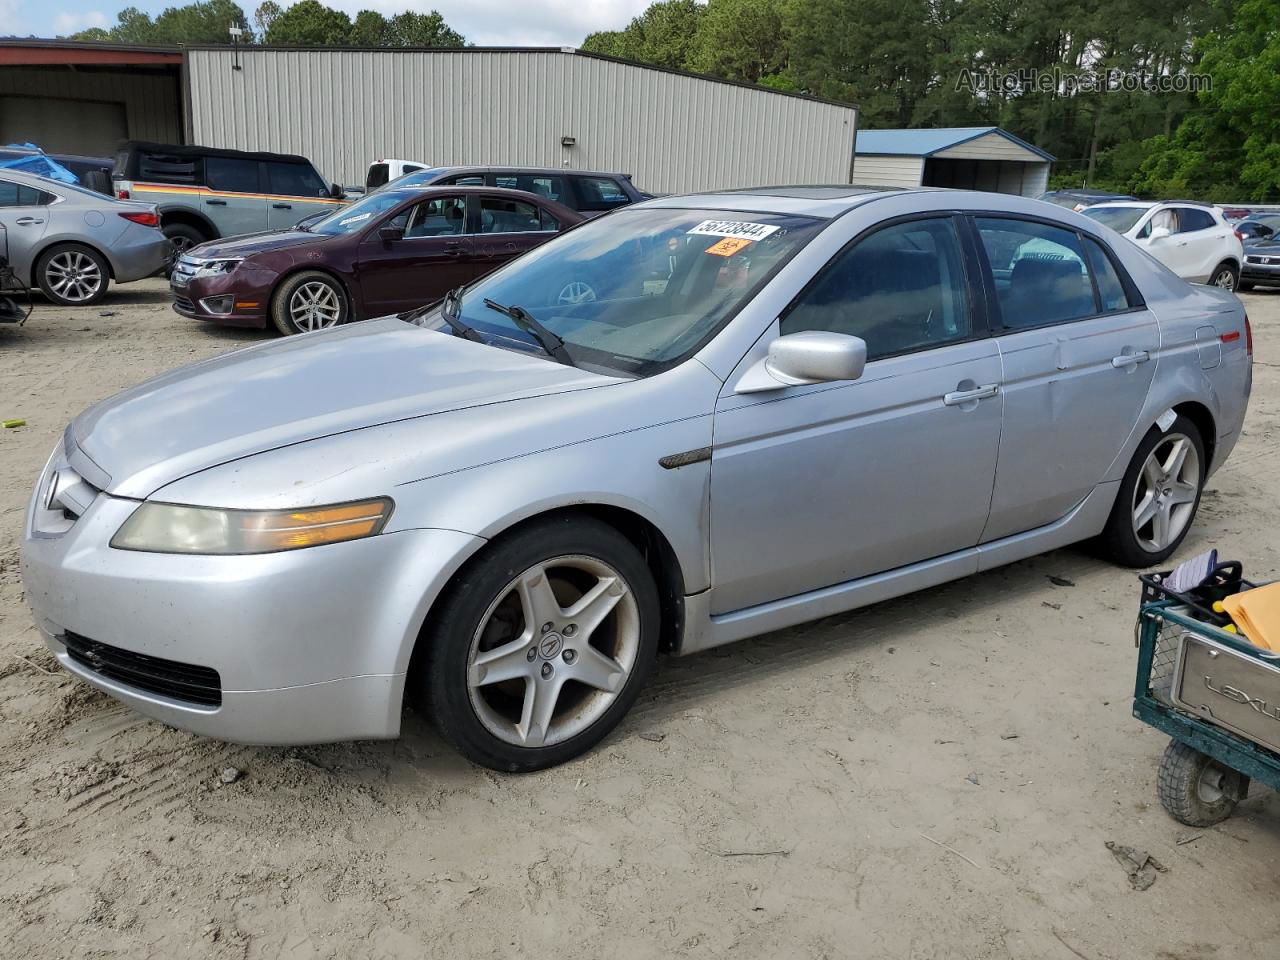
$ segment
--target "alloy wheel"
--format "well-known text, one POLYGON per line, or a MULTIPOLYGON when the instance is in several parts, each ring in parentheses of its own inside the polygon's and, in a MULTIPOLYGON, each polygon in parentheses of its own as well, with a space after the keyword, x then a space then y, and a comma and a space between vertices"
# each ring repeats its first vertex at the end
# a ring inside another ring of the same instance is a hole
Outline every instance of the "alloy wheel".
POLYGON ((1223 269, 1218 272, 1213 279, 1213 284, 1221 288, 1229 290, 1234 290, 1236 286, 1236 280, 1234 275, 1230 269, 1223 269))
POLYGON ((570 305, 591 302, 597 299, 594 289, 586 283, 581 281, 572 281, 564 285, 558 296, 558 303, 570 305))
POLYGON ((73 250, 66 250, 56 254, 50 259, 46 268, 46 278, 50 289, 68 302, 82 302, 91 300, 100 292, 105 279, 97 262, 85 253, 73 250))
POLYGON ((298 330, 307 332, 336 326, 341 318, 342 306, 337 292, 328 284, 318 281, 310 281, 299 286, 290 297, 288 309, 291 321, 298 330))
POLYGON ((1143 549, 1152 553, 1160 552, 1178 539, 1191 521, 1197 501, 1201 479, 1199 456, 1194 443, 1184 433, 1169 433, 1149 453, 1135 485, 1131 516, 1136 539, 1143 549))
POLYGON ((470 702, 484 728, 507 743, 527 747, 549 746, 584 732, 605 714, 623 688, 637 661, 641 642, 639 605, 628 583, 615 568, 594 557, 571 555, 548 560, 528 568, 507 585, 487 609, 471 642, 467 665, 467 683, 470 702))

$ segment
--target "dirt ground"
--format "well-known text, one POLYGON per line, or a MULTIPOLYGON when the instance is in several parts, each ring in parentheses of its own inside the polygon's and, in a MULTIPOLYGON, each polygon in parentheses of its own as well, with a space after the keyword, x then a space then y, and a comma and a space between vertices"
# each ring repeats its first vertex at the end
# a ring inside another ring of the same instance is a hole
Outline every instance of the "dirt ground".
MULTIPOLYGON (((210 328, 172 314, 161 282, 120 287, 96 308, 38 307, 25 328, 0 327, 0 418, 25 417, 27 426, 0 431, 0 942, 7 957, 506 957, 979 958, 1211 960, 1280 955, 1280 802, 1262 788, 1220 827, 1192 831, 1170 820, 1156 801, 1155 770, 1166 739, 1130 717, 1136 580, 1079 549, 1065 550, 887 604, 663 664, 633 713, 603 746, 582 760, 538 775, 502 776, 464 764, 412 715, 400 740, 292 749, 245 748, 201 739, 142 718, 57 669, 30 624, 17 564, 23 509, 38 470, 69 419, 89 404, 163 370, 262 339, 267 334, 210 328), (1168 868, 1146 892, 1133 890, 1105 841, 1142 847, 1168 868)), ((1276 577, 1280 503, 1280 292, 1244 295, 1256 332, 1255 392, 1244 435, 1231 461, 1214 477, 1183 556, 1216 544, 1258 578, 1276 577)))

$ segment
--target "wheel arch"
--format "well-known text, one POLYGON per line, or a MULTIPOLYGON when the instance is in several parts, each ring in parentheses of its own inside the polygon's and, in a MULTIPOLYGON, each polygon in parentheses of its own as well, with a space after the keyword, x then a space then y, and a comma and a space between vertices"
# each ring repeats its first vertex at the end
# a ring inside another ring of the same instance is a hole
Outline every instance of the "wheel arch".
POLYGON ((348 322, 363 314, 351 284, 341 273, 326 264, 306 263, 295 263, 283 270, 272 285, 267 298, 268 308, 268 323, 271 323, 270 312, 273 308, 275 298, 282 286, 292 278, 300 273, 308 272, 324 274, 339 284, 347 298, 349 311, 348 322))
POLYGON ((64 246, 82 247, 91 251, 100 257, 107 264, 109 279, 114 282, 116 273, 115 265, 110 255, 104 250, 94 244, 75 237, 62 236, 43 241, 38 249, 33 253, 30 263, 29 287, 34 290, 38 285, 38 271, 42 258, 52 249, 64 246))
POLYGON ((1174 405, 1171 409, 1179 415, 1184 416, 1195 424, 1200 433, 1205 447, 1206 463, 1205 468, 1207 473, 1212 469, 1218 439, 1216 424, 1212 413, 1207 406, 1198 401, 1190 400, 1174 405))
POLYGON ((158 207, 161 223, 161 230, 167 223, 184 224, 192 227, 204 233, 207 240, 221 239, 221 233, 210 219, 202 213, 187 207, 162 205, 158 207))

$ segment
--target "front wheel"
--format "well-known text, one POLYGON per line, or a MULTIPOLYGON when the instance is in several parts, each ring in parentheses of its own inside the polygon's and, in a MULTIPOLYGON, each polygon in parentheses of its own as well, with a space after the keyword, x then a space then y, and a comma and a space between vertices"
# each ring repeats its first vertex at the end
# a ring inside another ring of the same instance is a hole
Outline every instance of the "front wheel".
POLYGON ((1210 284, 1225 289, 1235 291, 1239 278, 1239 271, 1229 263, 1221 263, 1210 276, 1210 284))
POLYGON ((588 517, 559 517, 534 523, 498 541, 463 570, 447 592, 424 640, 426 648, 420 682, 430 716, 443 737, 471 761, 500 771, 525 772, 556 765, 584 753, 606 736, 629 710, 654 665, 660 628, 657 590, 643 558, 627 539, 608 525, 588 517))
POLYGON ((272 320, 281 334, 290 335, 335 327, 345 322, 349 314, 349 303, 341 284, 331 275, 318 271, 306 271, 290 277, 278 288, 272 299, 271 310, 272 320))
POLYGON ((1186 535, 1197 511, 1208 465, 1203 440, 1195 423, 1185 416, 1178 416, 1166 433, 1154 426, 1139 445, 1121 482, 1116 500, 1101 539, 1104 552, 1116 562, 1133 567, 1149 567, 1161 562, 1173 553, 1186 535))
POLYGON ((107 292, 110 274, 109 265, 102 255, 87 247, 71 244, 51 248, 40 256, 36 269, 36 280, 44 294, 54 303, 67 306, 91 305, 101 300, 107 292))

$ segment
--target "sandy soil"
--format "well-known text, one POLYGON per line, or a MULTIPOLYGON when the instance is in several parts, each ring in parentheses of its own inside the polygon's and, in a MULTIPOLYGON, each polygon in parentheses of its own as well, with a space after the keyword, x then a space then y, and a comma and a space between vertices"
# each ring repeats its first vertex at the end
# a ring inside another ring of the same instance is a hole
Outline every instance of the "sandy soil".
MULTIPOLYGON (((56 669, 30 625, 16 566, 22 511, 36 473, 67 421, 84 406, 153 374, 266 336, 204 327, 171 314, 160 282, 124 286, 94 309, 39 307, 24 329, 0 327, 0 418, 26 417, 26 427, 0 431, 0 942, 7 957, 701 957, 1012 958, 1208 960, 1279 955, 1280 802, 1262 789, 1220 828, 1190 831, 1165 816, 1155 796, 1155 769, 1166 739, 1130 717, 1136 580, 1079 549, 1066 550, 863 611, 665 664, 624 726, 587 759, 542 774, 509 778, 465 765, 413 716, 400 740, 290 750, 245 748, 200 739, 141 718, 56 669), (1141 846, 1168 867, 1145 893, 1133 890, 1104 842, 1141 846)), ((1215 478, 1183 556, 1215 544, 1258 577, 1277 577, 1280 293, 1245 295, 1258 341, 1254 401, 1235 456, 1215 478)))

